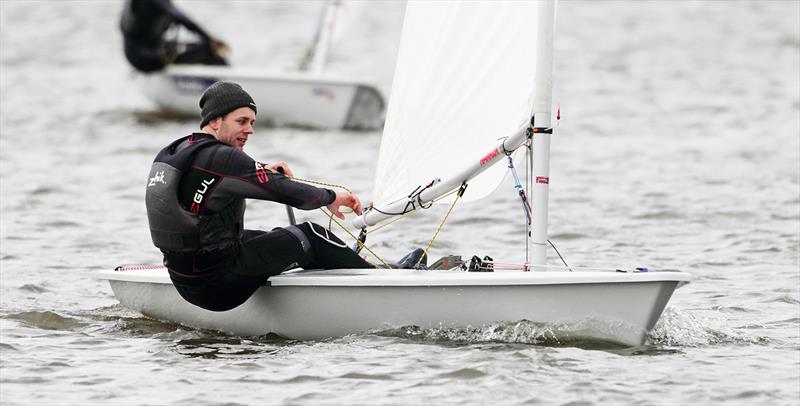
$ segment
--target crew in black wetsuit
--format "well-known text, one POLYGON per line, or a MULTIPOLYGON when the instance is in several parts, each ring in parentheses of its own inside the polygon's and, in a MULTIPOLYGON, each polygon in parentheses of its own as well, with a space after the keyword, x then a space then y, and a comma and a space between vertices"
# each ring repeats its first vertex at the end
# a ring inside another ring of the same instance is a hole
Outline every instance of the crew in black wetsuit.
POLYGON ((219 50, 226 47, 223 43, 212 38, 199 26, 174 6, 170 0, 126 0, 120 24, 123 35, 125 55, 129 62, 137 69, 144 72, 150 72, 162 69, 169 63, 191 63, 213 65, 227 65, 226 59, 219 55, 219 50), (201 39, 200 43, 178 44, 165 40, 164 33, 174 24, 178 24, 197 34, 201 39))
POLYGON ((325 206, 340 218, 344 217, 338 207, 346 206, 359 213, 361 208, 358 198, 353 194, 318 188, 294 181, 279 173, 279 169, 291 176, 291 171, 285 163, 268 164, 257 162, 241 150, 253 132, 257 106, 252 99, 239 85, 228 82, 217 82, 205 91, 200 101, 202 112, 201 131, 178 139, 159 152, 152 165, 146 191, 147 214, 153 242, 164 253, 164 262, 179 293, 188 301, 203 308, 216 311, 232 309, 245 301, 271 276, 295 267, 331 269, 344 268, 373 268, 338 238, 323 227, 309 222, 293 226, 265 231, 242 229, 246 198, 269 200, 308 210, 325 206))

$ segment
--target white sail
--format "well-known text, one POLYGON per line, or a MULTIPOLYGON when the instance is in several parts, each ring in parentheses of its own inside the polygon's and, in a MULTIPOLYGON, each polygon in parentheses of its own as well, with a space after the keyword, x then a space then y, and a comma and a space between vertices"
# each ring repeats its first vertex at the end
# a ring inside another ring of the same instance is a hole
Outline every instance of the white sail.
MULTIPOLYGON (((515 1, 422 1, 408 3, 376 173, 373 202, 378 207, 406 196, 418 186, 436 178, 445 179, 469 163, 480 159, 481 153, 490 151, 500 138, 512 135, 530 120, 535 87, 539 4, 535 2, 515 1)), ((495 165, 471 181, 464 198, 472 200, 484 197, 495 189, 506 172, 505 165, 495 165)))
POLYGON ((357 19, 362 14, 363 8, 365 3, 359 1, 329 0, 323 4, 316 31, 307 53, 300 65, 300 70, 310 70, 315 73, 319 74, 323 71, 330 50, 341 38, 346 31, 357 19))

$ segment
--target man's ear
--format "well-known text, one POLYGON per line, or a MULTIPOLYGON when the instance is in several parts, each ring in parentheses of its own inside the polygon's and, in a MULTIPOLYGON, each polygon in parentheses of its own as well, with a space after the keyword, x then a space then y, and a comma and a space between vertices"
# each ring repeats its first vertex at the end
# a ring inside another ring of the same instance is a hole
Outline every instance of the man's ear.
POLYGON ((215 132, 218 131, 222 120, 222 117, 219 117, 209 121, 209 123, 208 123, 215 132))

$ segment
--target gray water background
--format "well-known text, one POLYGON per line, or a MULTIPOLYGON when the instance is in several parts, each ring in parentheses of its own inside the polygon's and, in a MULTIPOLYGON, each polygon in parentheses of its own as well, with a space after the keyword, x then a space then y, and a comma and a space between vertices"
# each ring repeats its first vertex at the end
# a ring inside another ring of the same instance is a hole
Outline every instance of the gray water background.
MULTIPOLYGON (((123 263, 158 263, 160 257, 149 241, 143 204, 144 181, 154 153, 169 141, 196 129, 197 120, 165 119, 143 95, 123 56, 117 24, 121 1, 0 1, 0 394, 1 405, 410 404, 777 404, 800 405, 800 3, 794 1, 561 2, 558 15, 554 98, 563 114, 552 143, 550 234, 553 241, 572 266, 644 266, 692 272, 695 282, 678 290, 645 347, 627 348, 553 340, 555 326, 515 323, 460 330, 403 328, 316 342, 298 342, 275 337, 234 337, 148 320, 119 306, 107 284, 93 275, 123 263)), ((177 1, 178 5, 231 45, 233 64, 288 70, 298 62, 312 33, 319 5, 311 2, 177 1)), ((313 131, 288 128, 259 128, 246 150, 260 161, 287 160, 298 175, 346 185, 368 201, 380 132, 313 131)), ((509 179, 486 201, 457 207, 431 254, 490 255, 510 261, 520 261, 521 213, 509 179)), ((404 6, 400 2, 373 2, 332 55, 329 71, 373 79, 388 95, 404 6)), ((413 217, 371 240, 375 249, 391 259, 427 242, 444 211, 438 207, 413 217)), ((247 226, 268 228, 286 224, 284 208, 268 202, 250 202, 247 226)), ((297 213, 302 217, 323 221, 317 213, 297 213)))

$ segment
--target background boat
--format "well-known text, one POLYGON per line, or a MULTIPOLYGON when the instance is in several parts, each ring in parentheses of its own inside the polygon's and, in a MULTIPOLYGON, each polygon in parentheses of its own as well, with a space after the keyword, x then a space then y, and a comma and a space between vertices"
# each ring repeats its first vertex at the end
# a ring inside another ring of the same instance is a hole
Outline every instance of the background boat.
POLYGON ((383 123, 385 104, 383 95, 376 85, 365 80, 361 77, 348 76, 344 73, 335 74, 326 69, 329 55, 347 30, 360 21, 363 4, 344 0, 330 0, 319 3, 321 11, 317 23, 316 32, 303 59, 299 61, 296 70, 270 70, 253 65, 237 64, 230 66, 216 66, 181 64, 169 64, 165 70, 138 75, 145 94, 163 110, 169 114, 195 118, 199 116, 198 100, 206 88, 218 80, 227 80, 239 83, 251 94, 259 108, 258 123, 276 126, 294 126, 327 129, 365 130, 379 128, 383 123))
POLYGON ((227 80, 241 84, 255 100, 258 106, 257 123, 275 126, 294 126, 324 129, 339 129, 362 130, 378 128, 382 125, 385 105, 383 97, 378 89, 372 85, 350 78, 336 77, 330 74, 320 75, 301 72, 284 72, 266 73, 259 69, 222 66, 170 65, 164 71, 145 75, 141 78, 145 92, 164 112, 189 117, 199 117, 198 100, 207 87, 219 80, 227 80))

